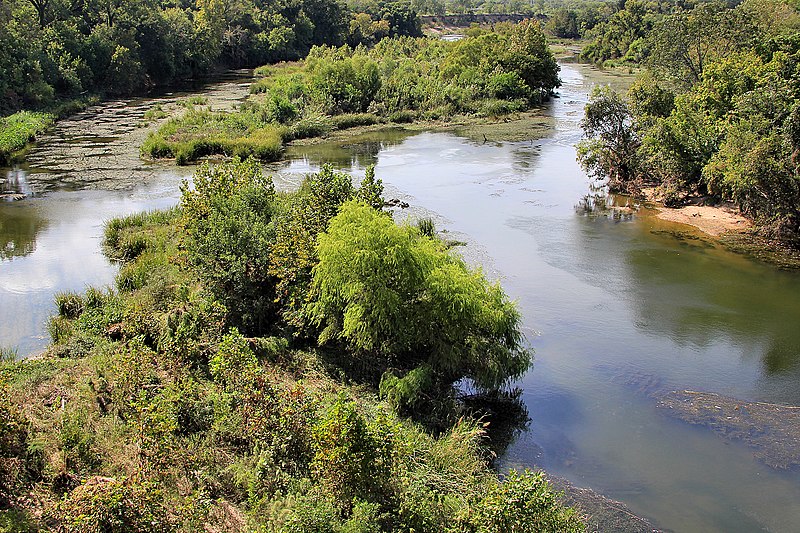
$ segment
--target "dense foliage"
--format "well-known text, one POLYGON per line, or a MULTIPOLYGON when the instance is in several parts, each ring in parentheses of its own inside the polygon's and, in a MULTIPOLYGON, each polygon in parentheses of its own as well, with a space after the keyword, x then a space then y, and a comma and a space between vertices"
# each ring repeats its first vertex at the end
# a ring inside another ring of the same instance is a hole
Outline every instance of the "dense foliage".
MULTIPOLYGON (((255 164, 234 162, 198 171, 194 188, 185 188, 180 208, 111 221, 105 239, 110 255, 123 261, 115 289, 62 294, 57 299, 58 314, 50 324, 55 344, 44 358, 0 366, 0 462, 0 530, 81 532, 210 531, 366 532, 379 531, 579 531, 584 528, 575 511, 565 508, 539 473, 511 473, 502 483, 488 465, 483 427, 455 404, 438 437, 399 414, 377 397, 377 382, 347 363, 371 351, 393 363, 394 370, 422 368, 442 384, 464 376, 488 388, 498 387, 528 367, 528 354, 519 350, 518 315, 502 292, 417 228, 396 225, 382 209, 380 181, 370 172, 356 189, 348 176, 328 170, 309 176, 299 193, 277 194, 255 164), (361 293, 371 303, 360 313, 356 286, 371 288, 370 265, 382 279, 398 279, 383 291, 361 293), (403 331, 383 327, 381 309, 401 316, 403 331), (359 265, 350 280, 340 265, 359 265), (293 324, 285 322, 282 306, 288 306, 293 324), (296 213, 320 212, 312 221, 296 213), (342 316, 345 329, 330 328, 342 316), (325 343, 321 351, 313 347, 319 337, 325 343), (420 275, 421 288, 409 285, 420 275), (427 359, 415 354, 427 347, 427 359)), ((448 391, 422 387, 431 401, 448 391)))
POLYGON ((435 39, 401 37, 382 39, 373 48, 315 46, 301 65, 282 65, 257 69, 263 78, 252 85, 250 99, 235 112, 221 113, 193 110, 168 122, 149 137, 141 149, 149 157, 175 157, 180 164, 211 154, 253 156, 268 160, 279 158, 281 142, 322 135, 332 130, 389 121, 410 122, 418 118, 447 120, 458 115, 498 116, 527 109, 546 100, 559 85, 558 68, 538 22, 525 21, 496 32, 479 32, 456 43, 435 39))
MULTIPOLYGON (((155 84, 165 84, 207 74, 217 66, 238 67, 303 57, 312 46, 322 44, 339 45, 350 39, 357 44, 373 38, 358 33, 357 22, 371 15, 350 12, 343 2, 336 0, 302 0, 265 2, 206 0, 187 2, 148 0, 93 2, 54 0, 8 0, 0 4, 0 102, 0 116, 18 109, 49 104, 56 98, 74 97, 86 91, 101 91, 112 94, 129 94, 155 84)), ((389 35, 417 35, 419 31, 418 17, 407 3, 378 2, 373 10, 375 23, 387 25, 389 35)))
POLYGON ((638 193, 644 185, 657 186, 666 203, 679 203, 689 194, 734 202, 743 213, 754 219, 768 236, 796 245, 800 243, 800 178, 796 160, 800 141, 798 123, 800 116, 800 13, 780 0, 749 0, 734 8, 709 3, 664 17, 648 36, 648 70, 641 75, 625 97, 602 88, 594 91, 583 124, 587 140, 579 147, 579 157, 589 172, 608 179, 612 190, 638 193))

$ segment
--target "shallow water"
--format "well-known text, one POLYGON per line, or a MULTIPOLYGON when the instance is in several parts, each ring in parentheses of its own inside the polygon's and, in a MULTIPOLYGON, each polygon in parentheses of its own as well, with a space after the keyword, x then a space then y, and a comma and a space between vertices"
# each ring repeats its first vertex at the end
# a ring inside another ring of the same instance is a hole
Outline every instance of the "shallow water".
MULTIPOLYGON (((508 293, 519 302, 529 340, 537 352, 534 367, 519 383, 532 418, 530 430, 519 436, 501 459, 504 466, 538 466, 622 501, 660 526, 677 531, 793 531, 800 522, 800 475, 777 472, 756 461, 747 447, 724 441, 710 431, 674 420, 656 409, 650 392, 685 388, 710 391, 738 398, 800 405, 800 275, 780 271, 726 251, 693 230, 640 214, 634 216, 595 209, 588 181, 576 163, 574 145, 580 136, 578 123, 592 83, 627 83, 584 67, 564 65, 562 94, 543 111, 553 117, 554 129, 542 140, 514 143, 475 142, 449 133, 383 132, 349 140, 344 146, 324 144, 290 148, 287 162, 270 166, 279 187, 291 187, 326 160, 359 176, 366 165, 375 163, 388 195, 412 204, 397 216, 434 216, 440 229, 469 244, 461 249, 470 262, 482 265, 490 277, 501 279, 508 293)), ((102 222, 111 216, 174 204, 181 175, 171 168, 161 166, 151 184, 128 191, 63 191, 0 205, 0 243, 5 251, 0 261, 0 343, 18 345, 22 354, 45 346, 43 323, 54 291, 112 282, 115 269, 98 252, 102 222)))

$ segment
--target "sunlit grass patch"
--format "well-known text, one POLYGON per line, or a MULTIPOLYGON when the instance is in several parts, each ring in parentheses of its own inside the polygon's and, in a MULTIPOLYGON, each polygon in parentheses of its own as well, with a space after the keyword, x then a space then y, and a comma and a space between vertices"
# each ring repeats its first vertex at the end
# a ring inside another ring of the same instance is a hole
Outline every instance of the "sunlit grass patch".
POLYGON ((47 113, 22 111, 0 119, 0 165, 9 162, 14 153, 21 150, 39 134, 43 132, 54 123, 54 115, 47 113))

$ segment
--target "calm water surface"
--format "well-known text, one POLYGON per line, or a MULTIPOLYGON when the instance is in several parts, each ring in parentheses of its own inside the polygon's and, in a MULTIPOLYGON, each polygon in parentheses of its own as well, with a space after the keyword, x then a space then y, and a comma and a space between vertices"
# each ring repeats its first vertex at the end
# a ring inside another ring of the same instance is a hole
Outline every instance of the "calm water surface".
MULTIPOLYGON (((502 457, 505 466, 536 465, 622 501, 662 527, 678 531, 796 531, 800 526, 800 475, 780 473, 758 463, 746 447, 725 442, 711 432, 665 417, 648 393, 659 390, 690 389, 716 392, 740 399, 800 404, 800 275, 782 272, 727 252, 687 228, 643 216, 615 216, 585 208, 589 182, 575 162, 574 144, 579 138, 578 122, 592 82, 622 83, 582 67, 563 66, 561 95, 546 110, 555 120, 554 132, 542 141, 514 143, 476 143, 453 134, 393 132, 353 141, 346 146, 322 145, 290 149, 288 162, 272 166, 278 186, 290 187, 325 160, 362 176, 365 165, 375 163, 388 193, 411 203, 410 216, 433 215, 441 228, 469 244, 462 250, 471 262, 482 264, 491 277, 499 278, 510 295, 519 302, 529 340, 536 351, 535 367, 520 383, 533 422, 502 457)), ((158 179, 131 192, 88 191, 61 192, 0 205, 0 343, 20 346, 20 353, 34 352, 45 344, 43 325, 54 291, 112 282, 116 269, 102 258, 98 246, 103 221, 111 216, 176 203, 179 175, 166 167, 158 179)))

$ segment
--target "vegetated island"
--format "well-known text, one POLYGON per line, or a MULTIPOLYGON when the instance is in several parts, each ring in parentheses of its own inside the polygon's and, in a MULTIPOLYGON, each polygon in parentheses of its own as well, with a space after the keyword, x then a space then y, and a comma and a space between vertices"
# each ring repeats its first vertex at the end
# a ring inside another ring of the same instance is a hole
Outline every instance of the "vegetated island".
POLYGON ((737 231, 722 235, 722 243, 791 268, 800 264, 800 174, 796 162, 800 138, 800 111, 798 61, 800 50, 800 14, 794 6, 780 0, 748 0, 735 7, 713 2, 701 3, 690 9, 632 2, 593 30, 594 40, 582 50, 584 59, 636 64, 643 69, 626 95, 620 95, 605 86, 594 90, 582 124, 586 138, 579 147, 579 159, 588 172, 604 180, 611 191, 660 201, 667 207, 681 208, 662 217, 696 225, 712 234, 723 228, 737 231), (706 209, 712 205, 732 207, 737 213, 706 209), (626 26, 629 32, 612 31, 626 26), (717 220, 697 222, 705 217, 717 220))
POLYGON ((110 221, 104 235, 107 253, 122 262, 115 288, 60 294, 49 328, 54 344, 43 357, 20 362, 5 360, 0 367, 0 528, 9 531, 580 531, 584 526, 578 513, 562 504, 541 473, 509 472, 500 483, 484 441, 497 425, 492 417, 481 419, 481 397, 505 411, 523 409, 508 384, 528 369, 531 359, 519 329, 520 315, 497 283, 491 283, 447 249, 430 221, 398 226, 383 209, 382 185, 370 169, 357 188, 349 175, 326 168, 308 177, 298 192, 278 194, 255 161, 200 167, 177 208, 110 221), (467 396, 457 384, 467 381, 476 393, 467 396))
POLYGON ((380 124, 404 124, 420 120, 449 122, 464 116, 494 118, 524 111, 545 101, 560 84, 557 65, 539 23, 526 20, 516 25, 502 24, 494 31, 473 28, 465 38, 455 43, 433 38, 396 37, 383 39, 372 47, 314 47, 302 63, 267 66, 255 70, 261 78, 251 86, 252 96, 234 112, 216 112, 205 109, 191 109, 181 116, 170 119, 147 138, 142 148, 143 155, 153 158, 175 158, 178 164, 186 164, 207 156, 254 157, 266 161, 279 160, 285 144, 294 140, 318 137, 350 128, 380 124))

